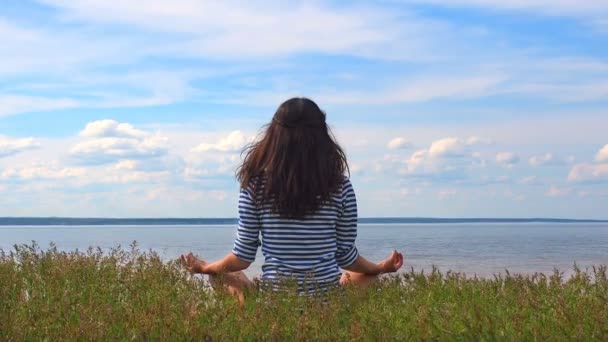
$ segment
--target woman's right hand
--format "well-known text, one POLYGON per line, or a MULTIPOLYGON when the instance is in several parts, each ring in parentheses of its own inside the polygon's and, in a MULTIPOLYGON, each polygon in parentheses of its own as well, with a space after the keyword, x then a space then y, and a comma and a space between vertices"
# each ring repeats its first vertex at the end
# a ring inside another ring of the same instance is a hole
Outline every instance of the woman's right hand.
POLYGON ((180 258, 182 265, 191 273, 205 273, 204 267, 206 266, 206 262, 203 261, 197 258, 192 254, 194 253, 190 253, 187 255, 181 255, 180 258))
POLYGON ((395 250, 393 250, 390 256, 382 261, 381 260, 380 264, 381 269, 382 267, 383 273, 391 273, 395 272, 400 269, 403 265, 403 257, 402 253, 395 250))

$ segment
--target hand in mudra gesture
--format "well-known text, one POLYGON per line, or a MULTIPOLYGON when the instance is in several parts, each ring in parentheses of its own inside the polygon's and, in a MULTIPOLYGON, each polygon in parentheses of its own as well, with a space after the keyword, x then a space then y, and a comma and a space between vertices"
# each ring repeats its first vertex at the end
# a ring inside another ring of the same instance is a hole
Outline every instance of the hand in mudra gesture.
POLYGON ((180 258, 181 264, 191 273, 205 273, 204 271, 204 267, 207 263, 199 259, 192 254, 194 253, 190 253, 187 255, 181 255, 180 258))
POLYGON ((402 253, 395 250, 393 250, 390 256, 382 261, 381 260, 380 264, 383 270, 383 273, 390 273, 398 271, 403 265, 403 257, 402 253))

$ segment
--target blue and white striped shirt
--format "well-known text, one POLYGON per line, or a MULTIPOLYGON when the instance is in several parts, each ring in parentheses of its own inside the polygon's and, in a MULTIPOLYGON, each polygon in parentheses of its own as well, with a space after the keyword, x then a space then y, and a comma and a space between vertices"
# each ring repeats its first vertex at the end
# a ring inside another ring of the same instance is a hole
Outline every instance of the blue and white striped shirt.
POLYGON ((316 289, 337 285, 340 277, 340 267, 347 267, 357 259, 358 253, 355 243, 357 232, 357 204, 354 190, 350 182, 346 177, 342 185, 314 215, 308 215, 301 219, 286 219, 273 212, 271 203, 266 203, 256 206, 253 196, 259 196, 262 189, 258 189, 258 194, 253 194, 251 187, 241 190, 239 201, 239 223, 232 253, 241 259, 250 262, 254 262, 258 246, 261 244, 265 262, 262 268, 262 281, 268 281, 295 277, 300 285, 306 282, 308 284, 314 283, 314 288, 307 287, 306 292, 312 292, 316 289))

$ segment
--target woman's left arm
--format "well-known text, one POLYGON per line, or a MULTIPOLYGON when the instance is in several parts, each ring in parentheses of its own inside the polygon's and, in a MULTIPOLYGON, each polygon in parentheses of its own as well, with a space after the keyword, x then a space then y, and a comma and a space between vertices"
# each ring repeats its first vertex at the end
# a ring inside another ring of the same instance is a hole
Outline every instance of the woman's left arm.
POLYGON ((257 210, 256 206, 248 190, 242 189, 240 194, 238 207, 239 217, 237 232, 232 252, 221 259, 211 263, 207 263, 194 257, 191 252, 188 256, 181 256, 182 262, 190 272, 208 274, 214 275, 220 273, 235 272, 247 269, 255 259, 258 247, 260 245, 259 234, 260 229, 257 210))

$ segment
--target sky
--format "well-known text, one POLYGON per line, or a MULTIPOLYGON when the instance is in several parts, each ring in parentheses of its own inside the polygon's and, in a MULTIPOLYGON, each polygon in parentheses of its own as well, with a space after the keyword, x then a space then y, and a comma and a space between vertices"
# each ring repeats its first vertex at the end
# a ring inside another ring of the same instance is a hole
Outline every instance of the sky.
POLYGON ((608 0, 512 0, 258 1, 150 0, 146 1, 64 0, 2 0, 0 14, 0 216, 147 217, 235 217, 239 186, 234 176, 242 147, 256 138, 281 102, 293 96, 306 96, 316 101, 327 114, 327 120, 349 159, 352 183, 357 193, 360 217, 539 217, 608 219, 608 0))

